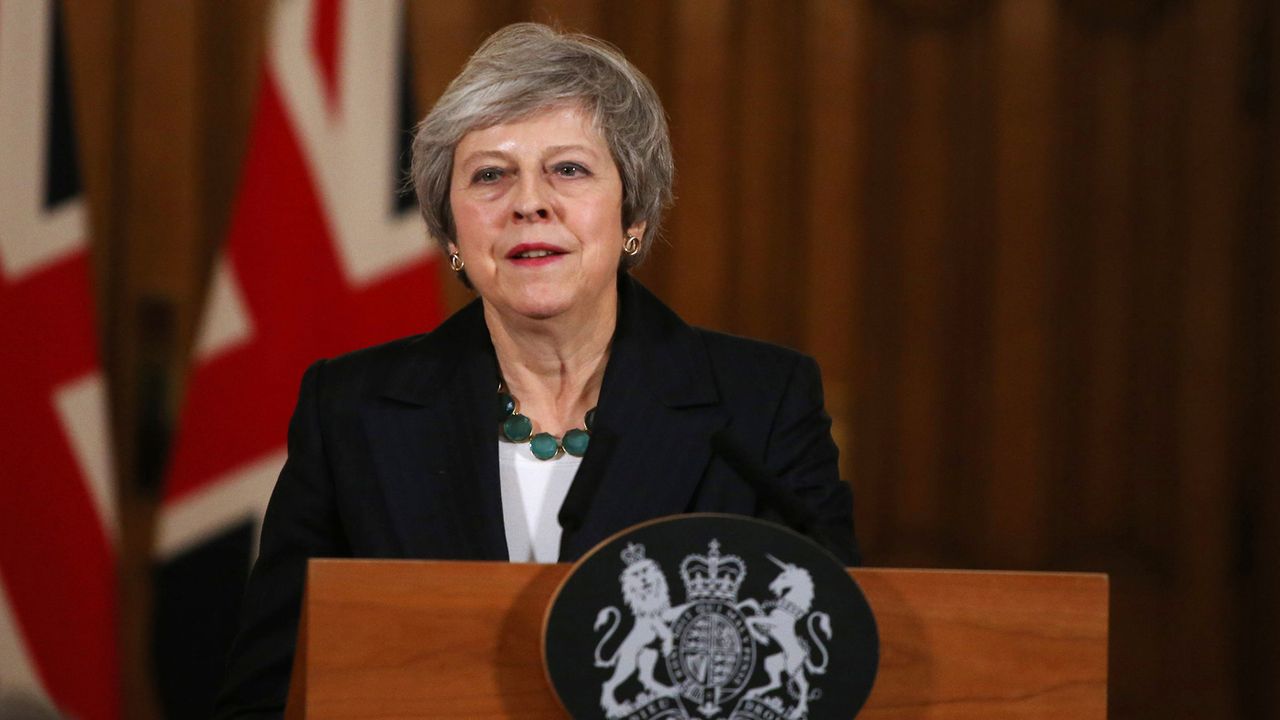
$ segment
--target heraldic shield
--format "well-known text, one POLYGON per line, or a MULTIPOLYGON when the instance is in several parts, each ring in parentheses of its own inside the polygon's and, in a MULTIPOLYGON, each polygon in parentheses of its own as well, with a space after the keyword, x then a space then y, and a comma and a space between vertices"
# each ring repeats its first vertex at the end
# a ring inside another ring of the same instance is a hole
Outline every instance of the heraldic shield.
POLYGON ((811 720, 854 717, 869 695, 878 665, 878 637, 872 612, 858 587, 837 559, 811 540, 777 524, 738 516, 704 514, 676 516, 638 525, 598 545, 574 567, 554 597, 544 626, 543 649, 548 677, 558 698, 573 717, 631 720, 811 720))

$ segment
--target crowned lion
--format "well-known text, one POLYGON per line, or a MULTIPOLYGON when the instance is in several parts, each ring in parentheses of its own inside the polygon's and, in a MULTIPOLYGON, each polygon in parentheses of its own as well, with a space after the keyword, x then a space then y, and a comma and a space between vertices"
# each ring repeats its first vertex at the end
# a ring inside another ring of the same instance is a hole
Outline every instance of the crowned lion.
POLYGON ((652 559, 644 558, 644 546, 632 543, 621 553, 627 565, 620 576, 623 599, 633 614, 634 625, 608 660, 601 656, 603 648, 617 630, 621 620, 621 612, 613 605, 598 612, 594 627, 597 632, 608 623, 608 628, 596 647, 595 664, 599 668, 616 667, 613 675, 602 686, 601 705, 607 717, 619 717, 631 711, 631 702, 618 703, 615 693, 617 688, 638 672, 638 680, 650 697, 677 694, 675 689, 655 679, 653 671, 660 653, 653 645, 660 641, 662 655, 673 651, 673 634, 669 625, 680 613, 681 608, 671 608, 669 587, 661 568, 652 559))

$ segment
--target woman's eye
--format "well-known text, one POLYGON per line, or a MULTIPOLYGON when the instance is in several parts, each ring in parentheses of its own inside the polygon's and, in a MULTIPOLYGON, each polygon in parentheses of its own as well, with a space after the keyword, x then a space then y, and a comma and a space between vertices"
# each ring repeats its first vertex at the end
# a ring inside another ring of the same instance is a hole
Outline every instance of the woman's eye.
POLYGON ((502 176, 502 171, 497 168, 482 168, 475 173, 472 178, 473 182, 482 183, 493 183, 498 181, 502 176))
POLYGON ((570 178, 582 176, 588 174, 588 171, 582 166, 575 163, 562 163, 554 167, 554 173, 562 177, 570 178))

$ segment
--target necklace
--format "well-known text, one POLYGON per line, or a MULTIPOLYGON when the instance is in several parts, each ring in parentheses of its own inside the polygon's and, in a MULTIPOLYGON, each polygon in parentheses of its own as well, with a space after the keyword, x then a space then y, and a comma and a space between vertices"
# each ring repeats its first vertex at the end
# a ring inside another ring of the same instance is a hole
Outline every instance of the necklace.
POLYGON ((518 400, 506 388, 505 383, 500 380, 498 387, 499 430, 500 436, 510 442, 517 443, 529 442, 532 454, 541 461, 550 460, 558 456, 561 451, 575 457, 583 457, 587 450, 595 418, 596 408, 592 408, 585 414, 584 421, 585 429, 575 428, 569 430, 560 438, 546 432, 533 434, 533 423, 530 418, 520 413, 518 400))

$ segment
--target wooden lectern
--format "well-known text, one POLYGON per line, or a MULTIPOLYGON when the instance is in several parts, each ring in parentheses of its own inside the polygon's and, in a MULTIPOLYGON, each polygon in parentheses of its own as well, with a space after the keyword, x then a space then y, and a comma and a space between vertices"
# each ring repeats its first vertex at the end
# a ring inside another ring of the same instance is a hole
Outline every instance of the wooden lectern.
MULTIPOLYGON (((571 566, 471 562, 311 560, 287 718, 322 720, 345 718, 566 718, 552 693, 541 664, 540 635, 546 604, 571 566)), ((872 693, 859 719, 888 718, 1085 720, 1106 717, 1108 613, 1108 581, 1105 575, 1045 573, 851 569, 873 609, 881 638, 881 664, 872 693)))

